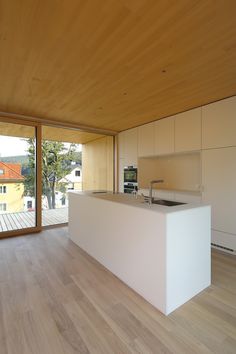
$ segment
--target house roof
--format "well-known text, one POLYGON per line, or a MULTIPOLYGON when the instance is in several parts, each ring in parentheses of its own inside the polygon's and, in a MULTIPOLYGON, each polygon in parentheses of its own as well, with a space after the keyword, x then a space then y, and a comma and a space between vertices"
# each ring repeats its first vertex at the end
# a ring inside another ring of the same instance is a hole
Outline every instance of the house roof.
POLYGON ((74 165, 70 172, 64 177, 58 181, 61 183, 74 183, 79 182, 78 179, 79 178, 81 178, 81 176, 77 177, 76 178, 73 174, 73 172, 78 170, 81 171, 82 169, 82 167, 79 163, 78 165, 74 165))
POLYGON ((2 174, 0 174, 0 181, 19 180, 24 180, 24 178, 21 174, 21 164, 17 163, 5 163, 0 161, 0 170, 2 170, 5 172, 2 174))

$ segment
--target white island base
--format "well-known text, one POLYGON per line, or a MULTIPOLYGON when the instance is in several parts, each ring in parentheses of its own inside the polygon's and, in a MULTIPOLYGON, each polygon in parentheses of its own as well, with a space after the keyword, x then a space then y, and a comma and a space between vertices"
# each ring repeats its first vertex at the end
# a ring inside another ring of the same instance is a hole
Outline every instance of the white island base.
POLYGON ((69 236, 75 243, 102 264, 124 282, 164 314, 167 315, 210 285, 211 277, 210 218, 210 207, 202 205, 192 205, 188 204, 174 207, 169 207, 143 204, 140 200, 130 196, 117 194, 101 194, 69 192, 69 236))

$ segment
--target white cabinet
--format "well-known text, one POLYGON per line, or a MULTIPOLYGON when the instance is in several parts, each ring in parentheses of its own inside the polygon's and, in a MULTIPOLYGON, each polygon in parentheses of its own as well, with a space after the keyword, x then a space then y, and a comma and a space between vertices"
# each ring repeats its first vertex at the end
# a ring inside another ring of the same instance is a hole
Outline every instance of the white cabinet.
POLYGON ((236 96, 231 98, 227 99, 210 104, 202 107, 202 139, 203 149, 212 148, 232 146, 236 146, 236 96))
POLYGON ((134 128, 126 131, 125 140, 125 161, 127 165, 137 165, 137 158, 138 140, 138 132, 137 128, 134 128))
POLYGON ((124 192, 124 171, 125 163, 125 159, 121 158, 119 160, 118 172, 119 180, 118 187, 118 191, 122 193, 124 192))
POLYGON ((124 158, 125 156, 125 137, 126 131, 119 133, 118 136, 118 158, 124 158))
POLYGON ((230 147, 230 148, 206 150, 202 152, 202 173, 203 195, 202 194, 203 201, 212 205, 212 228, 219 231, 232 234, 236 234, 236 147, 230 147))
POLYGON ((123 192, 123 188, 124 178, 123 173, 125 165, 126 166, 133 165, 137 165, 137 159, 138 137, 138 133, 137 128, 135 128, 119 133, 118 138, 118 186, 119 192, 123 192))
POLYGON ((155 122, 155 155, 160 155, 173 153, 174 151, 174 116, 167 118, 159 120, 155 122))
POLYGON ((148 124, 143 125, 139 127, 138 128, 138 155, 139 157, 146 156, 150 156, 154 155, 155 151, 154 150, 154 133, 155 123, 150 123, 148 124))
POLYGON ((125 165, 137 165, 137 159, 138 139, 138 132, 137 128, 133 128, 120 133, 119 134, 118 138, 119 154, 119 158, 121 158, 125 160, 125 165))
POLYGON ((124 168, 125 166, 136 165, 137 165, 137 160, 138 138, 138 132, 137 128, 135 128, 119 133, 118 138, 118 169, 119 183, 118 181, 119 188, 119 192, 123 192, 123 186, 124 178, 123 174, 124 168))
POLYGON ((154 123, 151 123, 138 127, 138 157, 148 156, 170 154, 176 152, 186 152, 200 150, 201 148, 201 108, 197 108, 171 117, 159 120, 154 123))
POLYGON ((178 114, 175 117, 175 152, 181 152, 199 150, 201 149, 201 108, 197 108, 189 111, 178 114))

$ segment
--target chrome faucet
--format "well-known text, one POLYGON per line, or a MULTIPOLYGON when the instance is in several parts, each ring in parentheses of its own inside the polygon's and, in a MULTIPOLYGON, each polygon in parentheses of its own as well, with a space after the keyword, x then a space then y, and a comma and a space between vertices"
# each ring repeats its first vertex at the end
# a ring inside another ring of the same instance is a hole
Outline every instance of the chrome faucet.
POLYGON ((149 203, 151 206, 153 198, 152 195, 153 189, 153 185, 157 183, 163 183, 164 181, 163 179, 159 179, 157 180, 153 180, 150 182, 149 195, 149 203))

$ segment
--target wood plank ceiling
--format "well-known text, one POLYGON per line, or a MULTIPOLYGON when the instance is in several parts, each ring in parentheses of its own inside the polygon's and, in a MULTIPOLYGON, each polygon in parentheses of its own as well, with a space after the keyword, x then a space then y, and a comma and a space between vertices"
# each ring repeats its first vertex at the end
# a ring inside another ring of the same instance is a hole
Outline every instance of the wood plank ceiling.
MULTIPOLYGON (((71 143, 84 144, 104 137, 104 135, 98 134, 82 131, 66 129, 62 129, 57 127, 43 126, 42 129, 42 138, 46 140, 57 141, 67 142, 71 143)), ((26 125, 14 124, 6 122, 0 122, 0 136, 7 136, 25 138, 35 137, 35 129, 26 125)))
POLYGON ((0 4, 0 111, 27 115, 119 131, 236 94, 236 0, 217 1, 207 0, 79 0, 2 0, 0 4))

